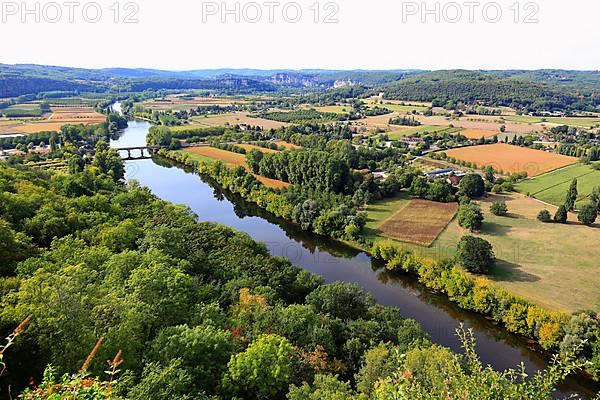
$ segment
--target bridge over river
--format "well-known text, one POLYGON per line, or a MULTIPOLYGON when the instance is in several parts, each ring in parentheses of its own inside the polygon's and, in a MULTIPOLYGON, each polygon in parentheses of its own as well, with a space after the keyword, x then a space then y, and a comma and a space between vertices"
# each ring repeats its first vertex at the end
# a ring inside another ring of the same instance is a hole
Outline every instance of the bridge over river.
POLYGON ((152 158, 152 152, 159 150, 162 147, 158 146, 135 146, 133 147, 121 147, 116 149, 124 160, 135 160, 148 159, 152 158), (126 156, 124 155, 125 151, 127 154, 126 156))

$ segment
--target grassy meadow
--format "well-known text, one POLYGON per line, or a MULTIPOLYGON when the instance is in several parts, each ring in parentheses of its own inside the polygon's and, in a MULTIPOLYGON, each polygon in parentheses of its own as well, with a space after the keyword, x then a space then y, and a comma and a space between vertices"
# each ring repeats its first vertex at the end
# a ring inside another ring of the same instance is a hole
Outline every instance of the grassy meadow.
POLYGON ((584 204, 595 186, 600 186, 600 171, 593 169, 590 165, 578 164, 559 169, 523 182, 516 185, 516 190, 521 193, 555 205, 559 205, 563 203, 568 189, 573 179, 577 177, 578 183, 578 197, 577 206, 584 204))
POLYGON ((447 126, 425 125, 414 127, 406 127, 402 129, 395 130, 385 134, 387 134, 390 140, 398 140, 405 137, 413 136, 417 134, 430 133, 444 133, 442 132, 452 133, 456 132, 460 130, 459 128, 451 128, 447 126))
MULTIPOLYGON (((477 235, 489 241, 493 245, 498 261, 490 277, 497 284, 513 293, 541 305, 554 309, 573 311, 584 309, 598 309, 600 305, 600 276, 597 272, 598 266, 598 250, 589 243, 598 243, 600 239, 600 224, 590 227, 579 224, 575 215, 570 213, 568 224, 548 224, 539 222, 536 217, 540 210, 547 209, 552 214, 556 211, 555 207, 545 205, 536 200, 517 194, 493 195, 479 202, 485 217, 482 229, 477 235), (506 201, 510 214, 505 217, 494 216, 489 210, 489 206, 495 201, 506 201)), ((442 233, 432 246, 442 250, 446 256, 451 255, 461 237, 469 232, 459 226, 455 219, 442 233)))

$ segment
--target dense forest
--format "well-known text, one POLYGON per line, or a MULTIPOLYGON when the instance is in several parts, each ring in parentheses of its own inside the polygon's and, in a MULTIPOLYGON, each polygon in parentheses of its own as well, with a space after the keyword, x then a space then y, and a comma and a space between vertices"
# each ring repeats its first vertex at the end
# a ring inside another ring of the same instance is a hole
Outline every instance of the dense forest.
POLYGON ((377 91, 383 91, 387 99, 393 99, 423 101, 433 101, 442 107, 449 101, 456 103, 460 102, 466 104, 480 104, 490 106, 508 106, 527 111, 542 110, 546 111, 557 110, 593 110, 598 101, 597 97, 588 96, 581 98, 579 92, 568 88, 546 85, 543 81, 518 79, 518 75, 514 77, 507 77, 485 72, 454 70, 452 71, 440 71, 416 75, 400 81, 380 86, 377 91))
MULTIPOLYGON (((380 306, 356 285, 339 283, 324 285, 320 278, 268 253, 266 247, 251 240, 248 236, 219 225, 197 222, 189 209, 163 202, 135 183, 123 187, 113 170, 94 160, 94 166, 72 168, 69 173, 51 173, 0 165, 0 257, 2 261, 0 330, 10 340, 0 353, 2 392, 12 391, 13 397, 29 383, 23 398, 45 399, 60 394, 92 399, 261 399, 374 398, 434 399, 443 393, 455 395, 470 393, 482 399, 511 398, 549 398, 560 378, 583 365, 572 358, 556 362, 552 370, 523 384, 514 372, 495 372, 479 364, 469 332, 459 331, 467 351, 463 357, 432 344, 414 321, 402 318, 398 309, 380 306)), ((102 159, 116 153, 99 144, 102 159)))

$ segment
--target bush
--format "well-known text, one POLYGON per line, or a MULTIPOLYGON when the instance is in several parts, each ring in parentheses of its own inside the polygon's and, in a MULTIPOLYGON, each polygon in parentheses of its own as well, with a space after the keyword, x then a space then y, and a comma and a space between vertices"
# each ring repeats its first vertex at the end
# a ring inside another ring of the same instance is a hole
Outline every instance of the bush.
POLYGON ((552 218, 551 215, 548 210, 544 209, 545 210, 542 210, 538 213, 537 218, 540 222, 547 223, 548 223, 552 222, 552 218))
POLYGON ((508 212, 508 208, 505 202, 494 202, 490 207, 490 212, 495 215, 498 216, 506 216, 508 212))
POLYGON ((469 235, 467 235, 462 237, 458 245, 457 254, 457 260, 468 272, 479 274, 487 274, 489 270, 495 263, 495 256, 491 244, 486 240, 469 235))

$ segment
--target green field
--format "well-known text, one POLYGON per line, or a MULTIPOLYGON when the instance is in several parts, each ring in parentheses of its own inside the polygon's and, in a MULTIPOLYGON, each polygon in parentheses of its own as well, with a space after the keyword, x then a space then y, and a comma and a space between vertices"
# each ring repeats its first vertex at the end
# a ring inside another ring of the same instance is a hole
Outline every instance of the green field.
MULTIPOLYGON (((217 161, 216 159, 202 155, 193 153, 188 151, 180 150, 174 151, 182 155, 184 154, 188 155, 189 159, 193 161, 204 162, 212 162, 210 163, 217 161)), ((229 165, 229 163, 222 161, 221 162, 226 165, 229 165)))
MULTIPOLYGON (((575 215, 569 214, 569 224, 547 224, 539 222, 536 218, 538 212, 545 208, 553 214, 557 207, 545 206, 536 200, 515 193, 508 195, 494 195, 480 201, 485 218, 482 229, 476 235, 492 243, 498 261, 496 267, 491 270, 490 278, 500 286, 519 296, 551 309, 570 311, 600 308, 600 274, 598 274, 598 250, 591 244, 600 242, 600 224, 590 227, 579 224, 575 215), (506 201, 510 214, 504 218, 490 214, 489 208, 493 201, 506 201)), ((470 232, 458 226, 456 219, 445 229, 432 246, 440 256, 451 257, 454 253, 460 237, 470 232)))
POLYGON ((523 115, 511 115, 509 116, 503 116, 503 118, 507 121, 511 122, 524 123, 538 123, 542 122, 542 117, 538 117, 523 115))
MULTIPOLYGON (((387 108, 393 111, 393 112, 406 113, 411 113, 414 111, 421 113, 426 111, 429 108, 424 106, 410 105, 388 104, 376 104, 377 106, 387 108)), ((371 105, 372 108, 375 105, 371 105)))
POLYGON ((563 125, 567 125, 577 127, 591 128, 600 125, 600 118, 590 117, 541 117, 529 116, 516 115, 512 116, 505 116, 503 117, 506 121, 522 123, 540 123, 544 122, 563 125))
POLYGON ((441 133, 445 132, 448 133, 452 133, 460 130, 460 128, 451 128, 447 126, 425 125, 414 127, 410 127, 406 129, 399 130, 386 133, 390 140, 397 140, 404 137, 412 136, 417 134, 421 134, 426 132, 433 133, 441 133))
POLYGON ((393 215, 410 201, 410 198, 407 194, 403 193, 395 198, 376 201, 369 204, 366 210, 368 217, 364 232, 366 237, 373 238, 377 236, 376 231, 379 226, 393 215))
MULTIPOLYGON (((546 206, 534 199, 513 193, 505 195, 492 195, 480 202, 485 218, 482 230, 476 234, 492 243, 498 261, 490 276, 491 281, 513 293, 542 306, 569 312, 582 309, 598 309, 600 305, 600 293, 597 289, 600 285, 600 275, 593 273, 597 268, 597 250, 588 244, 600 241, 600 224, 590 228, 579 224, 574 214, 569 214, 569 224, 545 224, 538 221, 536 217, 540 210, 546 208, 553 214, 557 208, 552 206, 546 206), (505 217, 496 216, 490 213, 489 208, 492 202, 500 200, 505 201, 509 209, 509 215, 505 217), (573 292, 575 286, 578 290, 573 292)), ((453 220, 442 232, 430 247, 425 247, 385 238, 408 250, 414 251, 426 257, 439 258, 452 258, 455 254, 457 244, 462 236, 469 232, 459 226, 457 221, 453 220)), ((368 217, 363 236, 367 239, 375 240, 382 238, 378 233, 378 228, 387 220, 409 203, 410 197, 406 194, 402 194, 398 197, 374 202, 368 206, 366 210, 368 217)))
POLYGON ((573 117, 557 118, 552 117, 548 118, 545 118, 546 122, 564 125, 568 125, 577 127, 581 127, 588 128, 595 127, 600 125, 600 118, 586 117, 573 117))
POLYGON ((40 105, 31 103, 33 104, 22 104, 9 106, 8 108, 0 110, 0 114, 2 114, 7 117, 13 118, 28 117, 39 117, 42 115, 42 111, 40 105))
POLYGON ((353 109, 351 105, 337 105, 335 106, 329 106, 315 107, 316 110, 322 112, 341 114, 346 114, 353 109))
POLYGON ((580 206, 586 202, 594 187, 600 185, 600 171, 593 169, 590 165, 577 164, 553 171, 525 181, 515 186, 516 190, 521 193, 555 205, 559 205, 563 203, 568 189, 572 179, 578 178, 578 190, 579 194, 576 206, 580 206))

